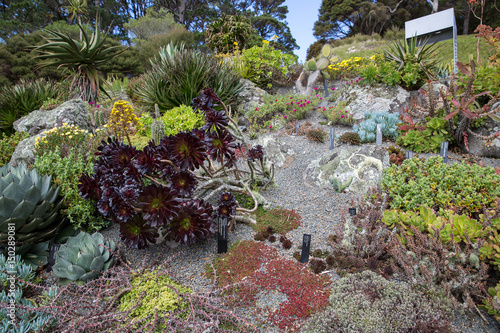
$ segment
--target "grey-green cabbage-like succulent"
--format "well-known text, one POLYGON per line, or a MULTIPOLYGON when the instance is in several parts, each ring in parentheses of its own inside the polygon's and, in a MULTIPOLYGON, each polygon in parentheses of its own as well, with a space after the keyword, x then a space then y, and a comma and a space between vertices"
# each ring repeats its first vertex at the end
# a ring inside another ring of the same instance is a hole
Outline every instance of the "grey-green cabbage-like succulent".
POLYGON ((58 212, 62 206, 63 198, 59 196, 59 188, 51 185, 51 176, 39 176, 36 169, 30 170, 22 164, 15 168, 8 164, 0 169, 0 244, 6 244, 8 241, 9 226, 14 226, 16 246, 25 243, 38 243, 51 238, 55 235, 63 221, 58 212))
POLYGON ((59 277, 60 284, 66 284, 72 281, 78 284, 83 284, 98 277, 100 273, 106 271, 115 263, 116 259, 111 252, 116 250, 116 245, 112 240, 108 241, 104 241, 104 237, 99 233, 89 234, 81 231, 77 236, 69 238, 66 244, 62 245, 56 255, 56 262, 53 268, 54 274, 59 277))

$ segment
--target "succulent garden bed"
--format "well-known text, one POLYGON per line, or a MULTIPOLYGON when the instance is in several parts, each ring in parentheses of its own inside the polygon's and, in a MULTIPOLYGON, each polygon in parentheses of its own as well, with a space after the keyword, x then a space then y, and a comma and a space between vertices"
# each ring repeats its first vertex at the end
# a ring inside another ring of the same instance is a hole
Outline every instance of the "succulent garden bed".
MULTIPOLYGON (((80 77, 82 99, 52 109, 50 119, 36 119, 41 110, 9 124, 9 130, 23 128, 32 136, 19 147, 35 143, 27 164, 3 166, 0 170, 0 288, 0 329, 6 332, 293 332, 498 332, 500 316, 500 160, 464 154, 472 137, 494 146, 500 134, 479 135, 471 130, 499 121, 497 114, 500 95, 477 91, 475 65, 458 64, 461 74, 452 77, 447 88, 436 93, 430 81, 416 103, 398 105, 402 114, 383 110, 351 113, 344 98, 357 85, 404 83, 406 87, 421 86, 427 69, 404 63, 405 76, 396 73, 397 64, 377 57, 357 61, 351 69, 336 68, 331 47, 324 47, 320 59, 307 61, 303 75, 339 78, 339 74, 363 74, 334 89, 328 99, 308 79, 308 86, 297 89, 309 94, 266 95, 261 104, 242 111, 232 107, 241 101, 239 74, 216 58, 172 44, 161 50, 151 69, 127 88, 135 102, 116 99, 97 105, 99 78, 80 77), (68 104, 87 104, 89 108, 74 108, 74 122, 68 123, 68 104), (451 148, 444 161, 440 147, 447 140, 451 148), (218 74, 201 78, 198 72, 218 74)), ((7 147, 0 161, 6 163, 23 134, 3 137, 0 147, 7 147)), ((253 81, 265 86, 289 78, 287 69, 253 81)), ((282 55, 265 45, 260 50, 275 58, 282 55)), ((51 42, 64 43, 67 37, 57 33, 51 42)), ((38 49, 52 53, 50 43, 38 49)), ((406 46, 395 43, 392 52, 406 46)))

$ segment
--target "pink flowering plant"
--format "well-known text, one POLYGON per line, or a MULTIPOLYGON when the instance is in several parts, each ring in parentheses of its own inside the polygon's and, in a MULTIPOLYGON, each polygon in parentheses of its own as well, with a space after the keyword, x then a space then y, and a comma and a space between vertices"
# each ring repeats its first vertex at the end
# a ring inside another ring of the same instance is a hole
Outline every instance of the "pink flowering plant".
POLYGON ((279 121, 291 121, 305 118, 309 112, 315 109, 320 100, 319 96, 304 96, 289 94, 285 95, 269 95, 264 97, 264 104, 260 106, 254 106, 244 115, 250 120, 253 129, 269 128, 269 125, 272 120, 279 121))
POLYGON ((319 112, 323 117, 327 118, 331 125, 337 124, 350 125, 356 124, 352 113, 346 110, 346 105, 345 101, 339 101, 336 106, 322 107, 318 107, 319 112))

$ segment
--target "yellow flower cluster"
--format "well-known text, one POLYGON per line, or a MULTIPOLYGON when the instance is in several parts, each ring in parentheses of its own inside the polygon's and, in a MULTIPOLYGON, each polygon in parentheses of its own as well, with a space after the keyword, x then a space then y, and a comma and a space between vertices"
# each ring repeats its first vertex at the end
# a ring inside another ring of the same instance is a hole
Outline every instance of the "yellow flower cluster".
POLYGON ((133 108, 128 101, 118 100, 120 101, 115 102, 108 121, 107 127, 114 132, 117 137, 128 136, 129 132, 131 132, 133 127, 137 128, 141 126, 140 122, 138 118, 133 112, 133 108))
POLYGON ((68 123, 63 123, 63 126, 53 128, 49 130, 43 132, 43 136, 37 137, 35 140, 35 150, 41 154, 45 151, 49 150, 53 150, 55 147, 59 147, 63 145, 76 146, 84 142, 89 134, 90 133, 86 130, 81 129, 75 125, 68 125, 68 123))
POLYGON ((350 59, 344 60, 341 62, 336 64, 332 64, 328 66, 329 71, 332 76, 336 77, 342 75, 348 75, 352 73, 357 71, 367 60, 365 58, 359 57, 351 57, 350 59))

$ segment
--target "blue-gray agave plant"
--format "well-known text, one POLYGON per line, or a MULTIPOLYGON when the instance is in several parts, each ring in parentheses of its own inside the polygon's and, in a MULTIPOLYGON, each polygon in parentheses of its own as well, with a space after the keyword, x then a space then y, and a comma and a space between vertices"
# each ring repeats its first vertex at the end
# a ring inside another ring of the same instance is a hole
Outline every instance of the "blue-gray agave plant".
POLYGON ((104 241, 104 237, 99 233, 89 234, 81 231, 77 236, 68 238, 66 244, 62 245, 58 252, 56 252, 56 262, 53 268, 54 274, 59 277, 59 283, 64 284, 72 282, 79 284, 83 284, 98 277, 100 273, 106 271, 114 264, 116 260, 111 251, 115 251, 116 245, 112 240, 108 241, 104 241))

